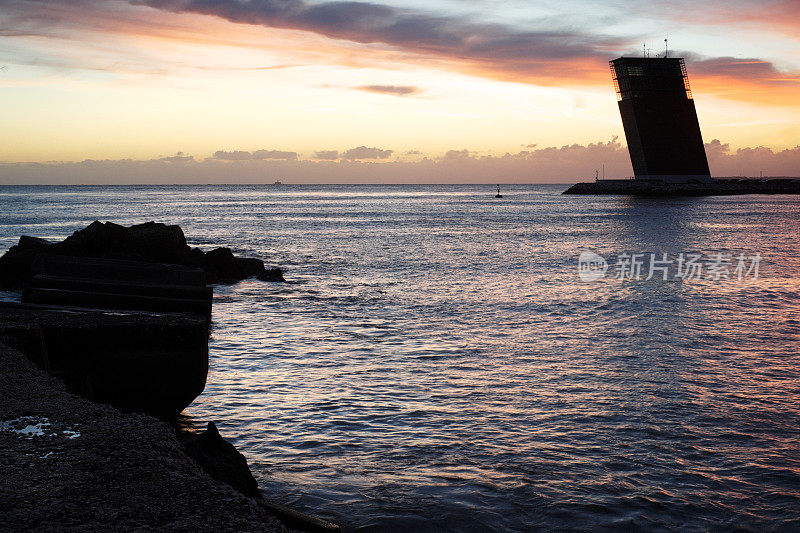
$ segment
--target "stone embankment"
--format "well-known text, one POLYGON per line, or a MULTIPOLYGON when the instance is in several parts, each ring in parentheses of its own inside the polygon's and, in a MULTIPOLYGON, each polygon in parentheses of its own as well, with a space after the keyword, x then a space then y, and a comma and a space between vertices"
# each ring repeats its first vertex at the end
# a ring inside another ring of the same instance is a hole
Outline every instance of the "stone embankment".
POLYGON ((561 194, 576 195, 618 195, 660 197, 732 195, 761 194, 800 194, 800 179, 788 178, 784 179, 719 179, 713 180, 709 183, 696 183, 674 184, 655 181, 637 180, 602 180, 575 184, 561 194))
POLYGON ((231 445, 223 440, 212 423, 207 431, 198 435, 181 435, 168 425, 148 415, 135 413, 124 414, 108 405, 95 403, 67 392, 60 380, 40 370, 19 351, 0 342, 0 470, 3 474, 0 484, 0 531, 259 531, 274 532, 294 530, 332 532, 339 528, 333 524, 268 502, 261 497, 244 459, 231 445))
POLYGON ((208 337, 213 283, 232 283, 252 276, 265 281, 285 281, 279 268, 266 269, 260 259, 236 258, 227 247, 205 252, 188 246, 180 227, 149 223, 129 227, 96 222, 57 244, 25 236, 0 259, 0 286, 23 287, 22 302, 0 302, 0 486, 0 530, 76 531, 135 530, 184 531, 288 531, 287 526, 304 531, 339 531, 336 525, 264 500, 243 456, 221 437, 213 421, 202 433, 186 433, 162 421, 173 419, 204 390, 208 368, 208 337))
POLYGON ((208 324, 205 318, 189 314, 124 311, 107 311, 7 303, 0 303, 0 339, 17 348, 41 368, 62 380, 69 391, 93 401, 110 404, 125 412, 144 412, 168 421, 191 403, 205 388, 208 368, 208 324))

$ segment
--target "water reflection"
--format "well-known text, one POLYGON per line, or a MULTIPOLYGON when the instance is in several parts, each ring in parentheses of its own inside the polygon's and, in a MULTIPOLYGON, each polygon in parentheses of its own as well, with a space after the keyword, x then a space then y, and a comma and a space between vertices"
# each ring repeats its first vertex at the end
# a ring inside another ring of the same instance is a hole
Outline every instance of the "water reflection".
POLYGON ((569 527, 588 529, 777 529, 800 521, 800 450, 795 437, 800 418, 797 352, 800 329, 796 243, 800 201, 784 196, 671 200, 561 197, 559 187, 510 187, 499 206, 479 186, 339 187, 280 188, 234 187, 103 189, 28 193, 7 198, 14 209, 0 213, 2 244, 23 233, 62 237, 94 218, 112 218, 121 223, 141 222, 142 217, 181 223, 193 245, 225 245, 284 266, 291 285, 245 282, 216 291, 211 347, 212 365, 207 390, 187 412, 190 423, 212 419, 242 448, 272 498, 321 514, 355 530, 520 531, 569 527), (741 282, 630 280, 579 281, 576 264, 581 250, 593 250, 608 257, 624 252, 760 251, 765 259, 762 278, 741 282))

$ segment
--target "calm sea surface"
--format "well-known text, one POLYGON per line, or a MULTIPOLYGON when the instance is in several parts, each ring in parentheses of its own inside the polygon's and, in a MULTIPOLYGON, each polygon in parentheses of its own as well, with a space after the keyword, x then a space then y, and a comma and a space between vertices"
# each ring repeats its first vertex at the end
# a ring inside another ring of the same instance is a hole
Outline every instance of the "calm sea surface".
POLYGON ((250 281, 215 288, 210 374, 206 390, 185 413, 197 425, 212 419, 247 457, 268 498, 332 519, 352 531, 519 531, 565 529, 663 530, 800 529, 800 248, 800 198, 756 196, 677 199, 559 196, 560 186, 507 186, 500 201, 489 186, 202 186, 193 187, 0 187, 0 250, 5 251, 22 233, 60 240, 96 219, 128 224, 152 220, 181 224, 192 246, 224 246, 284 268, 288 285, 250 281), (676 265, 646 281, 651 252, 675 260, 680 253, 703 253, 705 262, 716 253, 733 254, 727 279, 675 279, 676 265), (585 283, 577 273, 580 252, 593 251, 609 260, 607 276, 585 283), (645 253, 641 279, 615 280, 619 255, 645 253), (738 254, 761 255, 758 278, 735 275, 738 254))

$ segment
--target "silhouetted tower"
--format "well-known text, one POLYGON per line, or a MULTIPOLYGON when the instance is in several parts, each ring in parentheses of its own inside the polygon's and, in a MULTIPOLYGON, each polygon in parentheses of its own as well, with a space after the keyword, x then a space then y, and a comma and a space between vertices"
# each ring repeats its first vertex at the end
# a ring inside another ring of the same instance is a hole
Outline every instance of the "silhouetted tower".
POLYGON ((662 180, 669 182, 710 181, 710 173, 693 98, 683 58, 637 58, 621 57, 610 62, 610 66, 633 168, 636 179, 662 180))

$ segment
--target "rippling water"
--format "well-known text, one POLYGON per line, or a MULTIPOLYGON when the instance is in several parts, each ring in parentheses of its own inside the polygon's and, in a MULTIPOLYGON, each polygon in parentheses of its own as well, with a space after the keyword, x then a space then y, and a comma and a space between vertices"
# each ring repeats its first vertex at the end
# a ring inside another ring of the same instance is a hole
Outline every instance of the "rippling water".
POLYGON ((60 239, 97 218, 127 224, 153 219, 182 225, 191 244, 206 247, 225 245, 284 268, 289 285, 250 281, 215 288, 210 377, 206 391, 185 413, 196 422, 213 419, 245 454, 269 498, 330 518, 350 530, 517 531, 564 529, 719 530, 800 529, 800 309, 799 198, 758 196, 675 199, 559 196, 559 186, 513 186, 497 201, 490 186, 352 186, 216 187, 0 187, 0 250, 8 249, 21 233, 60 239), (578 254, 588 249, 611 259, 622 253, 761 253, 759 279, 729 280, 616 280, 612 271, 600 281, 588 284, 578 279, 578 254))

